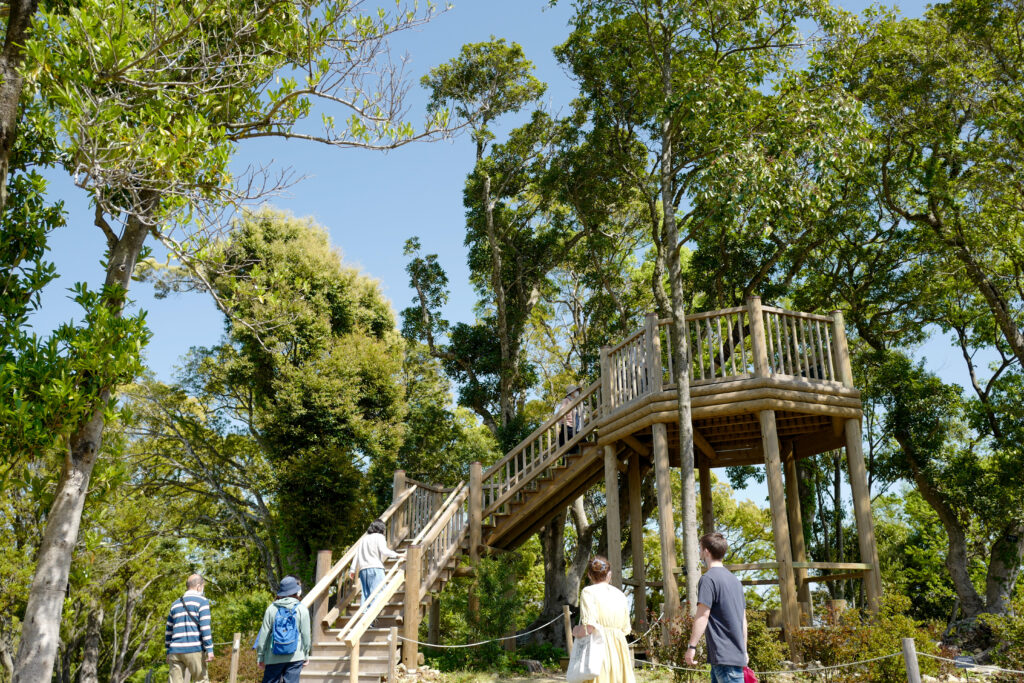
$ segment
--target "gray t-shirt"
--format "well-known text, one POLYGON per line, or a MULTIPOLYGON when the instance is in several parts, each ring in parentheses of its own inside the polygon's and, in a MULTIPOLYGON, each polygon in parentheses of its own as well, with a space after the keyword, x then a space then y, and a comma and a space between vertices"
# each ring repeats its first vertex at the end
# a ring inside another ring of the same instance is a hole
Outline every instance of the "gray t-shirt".
POLYGON ((708 606, 710 611, 706 634, 709 663, 713 665, 742 666, 746 664, 743 630, 743 622, 745 611, 745 603, 742 584, 732 573, 723 567, 716 566, 709 569, 700 579, 698 585, 698 602, 708 606))

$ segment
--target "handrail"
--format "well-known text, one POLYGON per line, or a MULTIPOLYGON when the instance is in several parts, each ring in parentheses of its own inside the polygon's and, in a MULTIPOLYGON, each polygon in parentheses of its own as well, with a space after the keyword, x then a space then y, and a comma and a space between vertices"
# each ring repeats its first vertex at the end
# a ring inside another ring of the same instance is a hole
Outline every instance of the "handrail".
POLYGON ((448 496, 432 517, 411 543, 413 545, 423 543, 424 536, 428 534, 436 523, 439 517, 443 516, 455 497, 466 488, 466 482, 460 482, 459 486, 455 487, 448 496))
POLYGON ((518 444, 503 457, 482 473, 485 481, 489 478, 516 455, 525 448, 525 446, 543 434, 562 420, 566 414, 574 410, 588 397, 600 388, 601 380, 599 379, 587 387, 573 402, 567 409, 554 415, 518 444))
POLYGON ((405 573, 404 569, 405 559, 404 556, 389 569, 377 590, 369 597, 373 602, 370 606, 348 622, 337 634, 337 640, 350 642, 358 641, 387 604, 390 599, 404 581, 405 573))
POLYGON ((446 487, 415 480, 407 477, 406 480, 407 484, 412 484, 420 488, 437 493, 446 494, 451 492, 456 487, 446 487))
MULTIPOLYGON (((314 602, 325 594, 343 572, 345 568, 354 558, 359 542, 366 536, 365 532, 331 568, 313 587, 302 599, 301 603, 308 608, 312 607, 314 602)), ((405 489, 379 517, 381 521, 387 522, 402 505, 411 497, 417 486, 413 485, 405 489)))

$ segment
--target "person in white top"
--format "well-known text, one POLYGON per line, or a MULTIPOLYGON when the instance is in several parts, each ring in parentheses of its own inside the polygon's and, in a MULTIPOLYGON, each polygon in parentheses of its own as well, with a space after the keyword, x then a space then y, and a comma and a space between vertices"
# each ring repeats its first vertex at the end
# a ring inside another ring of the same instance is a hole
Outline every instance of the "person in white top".
POLYGON ((357 545, 355 557, 350 575, 353 580, 358 573, 362 592, 361 612, 368 608, 372 603, 371 597, 384 581, 384 559, 399 558, 401 554, 391 550, 388 546, 385 537, 386 526, 379 518, 370 524, 366 533, 357 545))

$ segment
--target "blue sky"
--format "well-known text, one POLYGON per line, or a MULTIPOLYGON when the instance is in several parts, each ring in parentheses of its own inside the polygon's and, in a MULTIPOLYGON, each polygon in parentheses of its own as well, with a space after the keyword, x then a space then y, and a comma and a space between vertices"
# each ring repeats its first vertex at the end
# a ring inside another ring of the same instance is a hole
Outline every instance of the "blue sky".
MULTIPOLYGON (((310 216, 329 230, 333 244, 342 251, 344 259, 378 279, 397 314, 411 299, 402 253, 404 240, 419 235, 425 252, 438 254, 453 287, 447 314, 454 320, 470 320, 474 301, 465 261, 462 187, 473 158, 472 143, 466 135, 451 141, 410 145, 387 154, 335 149, 299 141, 258 141, 242 146, 235 168, 240 169, 251 163, 290 167, 307 178, 271 204, 300 216, 310 216)), ((537 66, 537 76, 548 83, 547 108, 563 112, 575 94, 575 87, 553 58, 550 50, 565 39, 572 5, 564 0, 552 9, 546 0, 458 0, 453 8, 417 31, 400 35, 393 45, 398 53, 407 53, 414 82, 409 94, 410 117, 418 122, 426 99, 417 79, 433 66, 455 56, 463 43, 485 41, 492 35, 520 43, 537 66)), ((95 228, 83 193, 55 171, 50 191, 67 202, 70 225, 51 236, 52 255, 62 278, 46 292, 43 309, 32 322, 41 333, 78 314, 66 291, 76 280, 98 285, 103 279, 99 264, 104 244, 100 231, 95 228)), ((178 359, 192 346, 214 344, 223 332, 223 320, 210 301, 202 295, 179 295, 156 301, 149 285, 134 283, 131 296, 146 311, 153 338, 147 350, 148 363, 159 378, 170 379, 178 359)), ((949 352, 947 343, 937 340, 920 349, 939 373, 959 380, 961 362, 949 352)), ((921 1, 899 3, 903 14, 917 17, 925 7, 921 1)), ((846 9, 859 12, 869 4, 860 0, 847 0, 840 3, 846 9)), ((513 117, 504 122, 509 127, 519 122, 513 117)))

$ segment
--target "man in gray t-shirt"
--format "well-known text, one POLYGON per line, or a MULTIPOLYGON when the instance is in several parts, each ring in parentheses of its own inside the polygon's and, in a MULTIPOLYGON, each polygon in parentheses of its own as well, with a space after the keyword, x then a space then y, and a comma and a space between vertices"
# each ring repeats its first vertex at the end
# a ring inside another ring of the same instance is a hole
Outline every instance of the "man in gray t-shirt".
POLYGON ((744 683, 743 668, 748 660, 746 651, 747 627, 742 583, 722 565, 722 559, 728 549, 728 542, 719 532, 704 535, 700 540, 700 557, 707 570, 698 583, 698 606, 685 658, 686 664, 692 666, 697 645, 703 635, 707 635, 708 660, 711 665, 711 683, 744 683))

